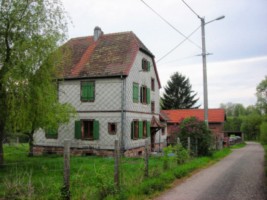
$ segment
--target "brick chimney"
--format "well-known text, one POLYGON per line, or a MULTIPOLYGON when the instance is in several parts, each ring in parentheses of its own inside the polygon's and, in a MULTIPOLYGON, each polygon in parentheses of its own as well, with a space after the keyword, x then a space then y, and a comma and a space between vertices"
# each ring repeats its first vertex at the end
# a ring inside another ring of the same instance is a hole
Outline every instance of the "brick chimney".
POLYGON ((96 26, 94 29, 94 41, 96 41, 100 38, 99 37, 103 35, 103 32, 100 27, 96 26))

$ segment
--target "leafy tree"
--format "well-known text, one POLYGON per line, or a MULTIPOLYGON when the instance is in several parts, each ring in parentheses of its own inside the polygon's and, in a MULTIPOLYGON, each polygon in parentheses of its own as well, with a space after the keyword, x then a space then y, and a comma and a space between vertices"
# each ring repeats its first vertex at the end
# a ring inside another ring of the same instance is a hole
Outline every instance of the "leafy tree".
POLYGON ((260 125, 262 121, 262 116, 258 115, 248 115, 250 116, 246 116, 243 120, 243 122, 241 126, 241 131, 245 134, 245 138, 248 140, 258 140, 259 138, 260 129, 260 125))
POLYGON ((240 131, 241 129, 242 121, 242 117, 227 117, 227 121, 224 124, 224 131, 240 131))
POLYGON ((183 120, 180 124, 180 129, 178 135, 180 138, 181 143, 185 149, 187 146, 187 138, 190 137, 191 147, 191 151, 194 155, 203 156, 210 155, 211 151, 212 139, 212 135, 211 131, 207 127, 205 122, 201 121, 195 117, 191 117, 183 120))
POLYGON ((163 89, 165 89, 165 93, 163 95, 161 107, 165 110, 172 109, 182 109, 195 108, 199 108, 199 106, 200 105, 196 106, 195 105, 198 100, 199 99, 195 99, 196 95, 191 89, 192 87, 189 81, 189 79, 182 75, 177 72, 172 75, 170 79, 167 83, 167 86, 163 89))
MULTIPOLYGON (((65 13, 59 0, 0 0, 0 92, 0 108, 1 112, 0 119, 0 165, 2 165, 4 160, 3 153, 3 141, 6 133, 14 133, 18 131, 25 132, 30 132, 38 127, 42 127, 44 123, 35 123, 36 120, 44 119, 43 114, 52 116, 51 109, 43 109, 47 106, 47 102, 52 102, 48 100, 55 91, 54 83, 51 82, 53 75, 51 69, 44 70, 49 64, 53 65, 55 63, 47 62, 48 56, 57 49, 57 45, 65 39, 66 27, 65 13), (45 88, 39 85, 35 88, 37 79, 49 85, 45 88), (33 99, 42 99, 42 102, 33 101, 33 99), (33 111, 40 111, 37 116, 33 111), (43 113, 48 110, 50 113, 43 113), (42 70, 39 66, 43 66, 42 70)), ((53 110, 62 112, 65 109, 57 107, 58 108, 53 110)))
POLYGON ((267 144, 267 123, 265 120, 260 126, 260 139, 263 144, 267 144))
POLYGON ((256 104, 259 109, 260 109, 263 114, 267 114, 267 76, 265 76, 265 79, 261 81, 258 85, 256 89, 257 93, 256 91, 257 100, 257 104, 256 104))

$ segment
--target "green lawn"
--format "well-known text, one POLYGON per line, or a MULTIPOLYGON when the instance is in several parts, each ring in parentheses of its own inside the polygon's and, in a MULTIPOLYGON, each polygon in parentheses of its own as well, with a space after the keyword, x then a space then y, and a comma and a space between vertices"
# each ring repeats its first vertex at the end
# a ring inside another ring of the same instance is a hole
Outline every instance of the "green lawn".
MULTIPOLYGON (((92 156, 88 157, 71 157, 71 170, 70 185, 71 197, 78 200, 83 199, 145 199, 154 194, 165 189, 176 179, 186 176, 191 172, 199 168, 205 167, 211 163, 216 161, 229 154, 231 150, 227 148, 223 150, 216 152, 210 157, 205 157, 195 158, 181 165, 177 165, 174 159, 169 159, 169 168, 163 171, 163 159, 160 157, 151 157, 149 160, 149 178, 144 177, 144 158, 121 158, 120 173, 120 192, 114 186, 114 159, 109 157, 98 157, 92 156)), ((28 145, 24 144, 17 146, 10 146, 6 145, 4 148, 5 154, 5 164, 4 168, 0 168, 0 198, 13 199, 36 199, 40 200, 45 199, 60 199, 61 195, 61 189, 63 185, 63 157, 51 155, 28 158, 27 153, 28 145)))

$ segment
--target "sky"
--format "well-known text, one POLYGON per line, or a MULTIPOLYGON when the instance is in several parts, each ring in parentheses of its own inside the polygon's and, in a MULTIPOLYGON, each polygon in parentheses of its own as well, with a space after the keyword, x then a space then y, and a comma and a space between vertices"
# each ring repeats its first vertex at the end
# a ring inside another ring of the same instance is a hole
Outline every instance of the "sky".
POLYGON ((193 12, 180 0, 71 0, 62 0, 63 5, 71 20, 69 24, 69 38, 93 35, 94 26, 99 26, 104 33, 113 33, 118 32, 133 31, 155 56, 156 63, 162 87, 161 94, 164 92, 164 88, 173 73, 178 72, 189 78, 193 91, 197 93, 199 99, 199 103, 203 109, 203 73, 202 60, 200 19, 196 16, 204 17, 206 22, 211 21, 223 15, 226 17, 222 20, 214 21, 205 25, 206 41, 206 50, 209 54, 207 58, 208 100, 209 108, 218 108, 221 103, 240 103, 246 106, 256 104, 256 87, 267 75, 267 0, 184 0, 194 11, 193 12), (194 32, 188 41, 184 39, 194 32), (175 46, 179 46, 167 55, 175 46), (159 14, 154 13, 151 8, 159 14))

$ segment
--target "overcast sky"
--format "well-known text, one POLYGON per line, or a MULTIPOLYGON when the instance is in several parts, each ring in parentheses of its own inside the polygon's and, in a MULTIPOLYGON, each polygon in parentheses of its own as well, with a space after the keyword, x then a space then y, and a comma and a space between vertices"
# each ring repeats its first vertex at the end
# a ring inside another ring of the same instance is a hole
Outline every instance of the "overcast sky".
MULTIPOLYGON (((185 39, 180 33, 186 36, 190 35, 193 31, 200 27, 200 21, 194 13, 180 0, 143 0, 103 0, 61 0, 72 21, 72 25, 69 25, 69 38, 92 35, 95 26, 99 26, 106 33, 133 31, 155 56, 157 62, 157 66, 162 86, 161 92, 172 74, 177 71, 189 78, 193 90, 198 93, 199 103, 203 106, 203 83, 202 66, 201 49, 201 31, 199 28, 188 40, 183 43, 171 53, 161 60, 163 56, 185 39), (148 6, 152 8, 171 24, 173 28, 165 22, 151 10, 148 6)), ((208 96, 210 108, 217 108, 222 103, 232 102, 233 103, 241 103, 245 106, 256 104, 255 90, 257 85, 267 74, 267 0, 185 0, 200 17, 205 17, 206 22, 210 21, 222 15, 226 15, 224 19, 210 23, 205 26, 206 36, 206 46, 207 52, 212 53, 207 58, 208 82, 208 96)))

